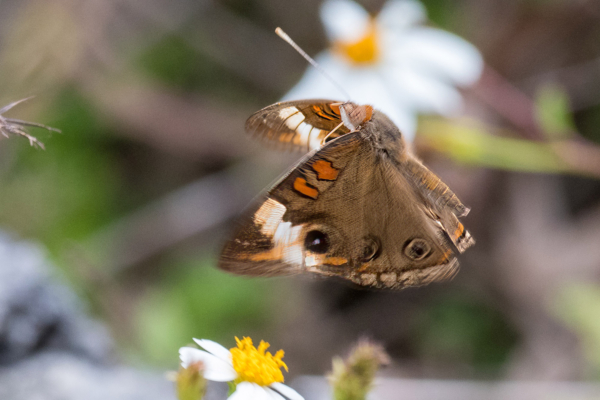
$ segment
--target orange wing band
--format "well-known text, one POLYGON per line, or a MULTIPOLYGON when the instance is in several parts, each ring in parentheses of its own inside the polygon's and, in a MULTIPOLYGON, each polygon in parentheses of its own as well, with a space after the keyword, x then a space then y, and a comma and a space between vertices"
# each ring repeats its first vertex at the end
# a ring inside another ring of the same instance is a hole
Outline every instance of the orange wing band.
POLYGON ((297 177, 294 182, 293 185, 294 190, 305 196, 309 197, 316 200, 319 194, 318 190, 307 183, 306 179, 301 177, 297 177))
POLYGON ((340 170, 334 168, 331 162, 324 160, 316 160, 312 165, 313 170, 317 173, 317 178, 320 180, 329 180, 333 181, 337 179, 340 170))

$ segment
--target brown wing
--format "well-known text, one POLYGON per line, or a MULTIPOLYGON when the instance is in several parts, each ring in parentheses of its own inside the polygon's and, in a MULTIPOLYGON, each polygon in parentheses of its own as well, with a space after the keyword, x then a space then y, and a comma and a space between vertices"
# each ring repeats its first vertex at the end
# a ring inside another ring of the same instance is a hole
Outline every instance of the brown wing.
POLYGON ((476 243, 474 239, 457 218, 468 215, 470 209, 464 206, 458 198, 441 179, 433 173, 415 158, 409 154, 401 171, 408 181, 413 183, 414 186, 421 195, 423 199, 430 207, 448 234, 453 243, 461 253, 476 243))
POLYGON ((338 137, 350 131, 344 126, 339 126, 342 122, 339 110, 335 105, 341 103, 336 100, 313 100, 291 101, 273 104, 253 114, 246 122, 246 131, 253 136, 263 140, 268 144, 282 150, 308 151, 320 148, 325 137, 333 130, 338 127, 328 140, 338 137))
POLYGON ((364 286, 395 288, 423 285, 435 281, 451 278, 458 271, 458 263, 450 246, 447 231, 424 202, 410 181, 388 161, 378 157, 370 145, 357 133, 350 133, 329 143, 308 158, 268 192, 266 201, 256 208, 251 219, 243 224, 223 250, 219 264, 221 268, 236 273, 254 275, 277 275, 307 272, 328 276, 338 276, 364 286))
POLYGON ((340 142, 339 139, 325 145, 320 151, 308 155, 261 198, 261 200, 240 219, 240 223, 231 239, 226 242, 219 260, 219 268, 238 274, 258 276, 272 276, 305 273, 303 249, 306 223, 297 223, 296 218, 304 220, 311 211, 312 204, 303 200, 315 198, 315 188, 308 182, 297 181, 298 172, 312 166, 320 169, 323 184, 321 189, 326 190, 326 186, 332 184, 338 170, 343 169, 357 149, 357 140, 340 142), (330 164, 328 170, 327 166, 318 162, 326 148, 328 154, 335 153, 335 168, 330 164))

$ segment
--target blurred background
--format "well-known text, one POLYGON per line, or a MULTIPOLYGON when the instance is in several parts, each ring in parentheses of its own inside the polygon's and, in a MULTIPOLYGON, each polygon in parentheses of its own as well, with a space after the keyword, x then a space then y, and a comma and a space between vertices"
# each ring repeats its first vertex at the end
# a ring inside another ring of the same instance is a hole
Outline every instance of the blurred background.
MULTIPOLYGON (((590 0, 462 0, 453 2, 424 0, 431 26, 454 32, 478 47, 486 64, 480 82, 463 91, 465 110, 461 119, 421 116, 413 146, 419 156, 472 210, 464 222, 478 243, 460 257, 461 271, 453 281, 400 291, 363 290, 343 282, 302 277, 259 279, 232 276, 216 269, 216 258, 235 218, 267 185, 302 155, 272 152, 244 134, 244 120, 253 112, 277 101, 296 84, 306 69, 306 62, 272 32, 279 25, 312 56, 329 47, 319 15, 320 1, 284 2, 277 0, 148 0, 141 2, 122 0, 5 0, 0 2, 0 106, 31 95, 37 96, 6 115, 61 128, 62 134, 32 131, 47 147, 43 152, 16 138, 0 141, 0 228, 16 241, 36 242, 54 268, 50 274, 74 291, 88 313, 105 324, 116 344, 110 359, 130 365, 173 370, 177 365, 177 349, 195 337, 211 339, 232 348, 235 335, 270 341, 274 350, 284 348, 291 375, 327 373, 333 355, 342 354, 362 335, 381 341, 394 360, 384 374, 397 377, 469 379, 597 380, 600 373, 600 3, 590 0)), ((369 11, 376 15, 385 1, 359 1, 369 11)))

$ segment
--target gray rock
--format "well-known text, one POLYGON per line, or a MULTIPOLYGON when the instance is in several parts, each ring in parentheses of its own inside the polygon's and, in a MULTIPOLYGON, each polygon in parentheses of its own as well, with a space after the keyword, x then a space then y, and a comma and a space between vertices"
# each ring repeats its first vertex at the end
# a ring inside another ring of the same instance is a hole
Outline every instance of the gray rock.
MULTIPOLYGON (((0 400, 79 400, 83 399, 156 400, 175 400, 174 384, 167 380, 163 372, 142 371, 112 364, 113 347, 111 338, 103 325, 86 316, 82 304, 65 283, 61 281, 54 266, 49 263, 41 246, 27 242, 14 240, 7 233, 0 231, 0 400)), ((226 387, 211 385, 206 399, 226 399, 226 387)))
POLYGON ((122 400, 175 400, 175 393, 172 382, 169 382, 163 374, 139 371, 132 368, 101 365, 67 352, 52 351, 38 353, 33 356, 9 366, 0 367, 0 399, 21 400, 105 400, 109 399, 122 400))
POLYGON ((107 362, 110 358, 112 343, 106 329, 99 323, 89 318, 84 314, 81 304, 71 290, 55 276, 56 270, 47 260, 41 247, 32 243, 13 240, 7 233, 0 231, 0 365, 5 365, 29 357, 37 352, 54 349, 74 353, 98 362, 107 362))

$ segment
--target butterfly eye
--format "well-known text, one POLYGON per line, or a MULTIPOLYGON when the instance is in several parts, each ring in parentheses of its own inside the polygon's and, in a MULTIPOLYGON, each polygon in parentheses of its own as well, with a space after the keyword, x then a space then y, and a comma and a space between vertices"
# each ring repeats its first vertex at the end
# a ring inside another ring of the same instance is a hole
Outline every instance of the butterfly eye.
POLYGON ((311 252, 319 254, 323 254, 328 252, 330 245, 328 235, 320 231, 316 230, 313 230, 308 232, 306 236, 304 245, 305 249, 311 252))
POLYGON ((408 242, 404 249, 404 254, 413 260, 417 261, 423 259, 430 253, 431 249, 429 245, 425 240, 417 238, 408 242))
POLYGON ((365 243, 362 256, 361 258, 363 262, 367 262, 372 260, 378 257, 380 253, 380 245, 378 240, 372 237, 365 238, 365 243))

